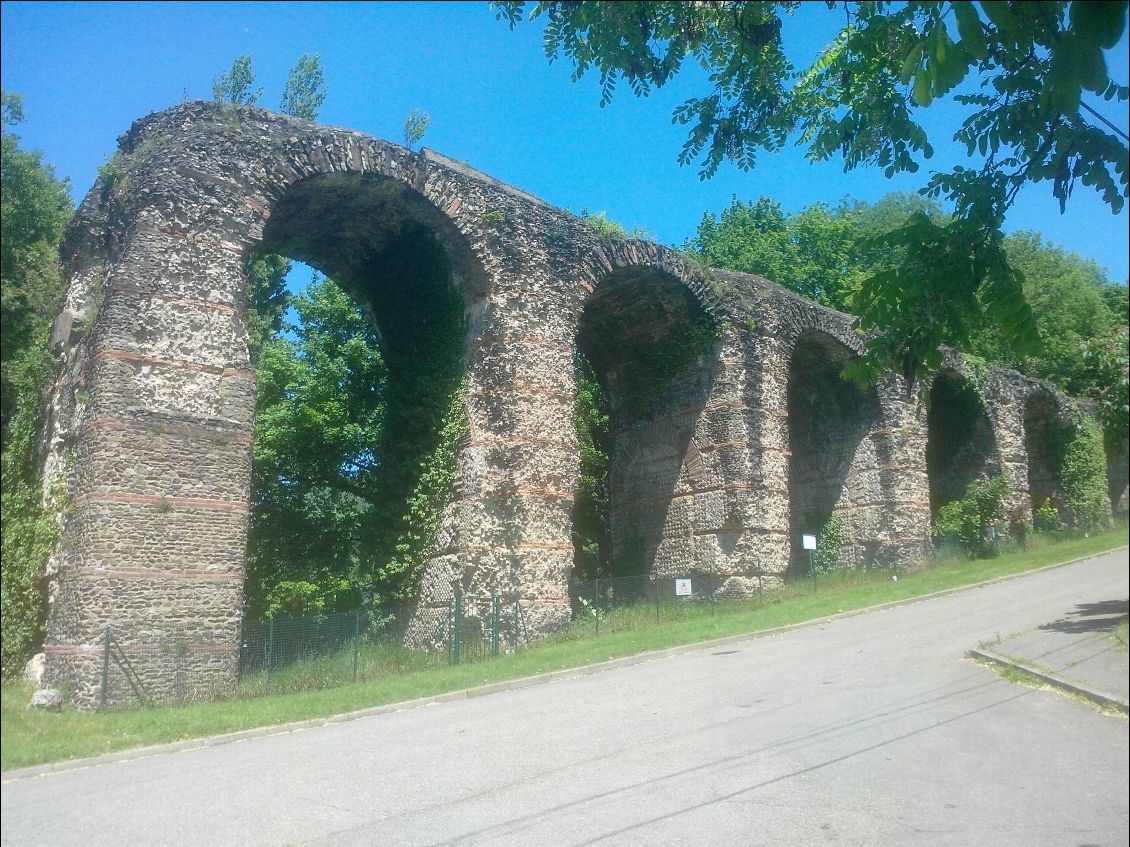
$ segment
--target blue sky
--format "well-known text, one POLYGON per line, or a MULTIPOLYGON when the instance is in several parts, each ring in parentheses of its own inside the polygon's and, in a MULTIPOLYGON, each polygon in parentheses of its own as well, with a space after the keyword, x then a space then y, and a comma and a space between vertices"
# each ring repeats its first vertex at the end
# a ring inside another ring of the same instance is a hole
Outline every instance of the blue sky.
MULTIPOLYGON (((792 211, 822 200, 832 205, 845 196, 872 201, 891 190, 914 191, 926 182, 924 173, 887 180, 874 168, 844 174, 838 162, 810 165, 797 150, 761 158, 752 173, 725 165, 714 179, 700 182, 696 168, 676 164, 686 129, 670 123, 673 107, 701 91, 702 73, 690 68, 666 88, 641 101, 625 89, 603 110, 593 74, 573 84, 568 63, 549 64, 542 51, 540 23, 512 30, 494 18, 486 3, 4 3, 0 39, 3 89, 23 95, 27 120, 16 129, 25 148, 42 150, 59 175, 70 177, 76 200, 91 188, 98 168, 134 119, 189 99, 210 98, 213 78, 241 54, 252 54, 258 80, 267 90, 259 105, 276 109, 289 69, 303 52, 321 54, 329 90, 320 120, 401 142, 405 117, 415 108, 426 110, 433 120, 423 144, 564 208, 602 211, 629 227, 642 226, 664 243, 677 245, 692 236, 704 212, 720 213, 734 196, 748 201, 767 194, 792 211)), ((1080 185, 1062 216, 1046 184, 1025 189, 1005 228, 1029 229, 1106 267, 1114 281, 1126 281, 1128 272, 1127 212, 1115 217, 1092 191, 1080 185)), ((807 63, 833 36, 843 16, 812 2, 786 22, 785 37, 797 63, 807 63)), ((927 166, 946 169, 965 160, 964 150, 946 142, 955 127, 954 113, 945 106, 930 108, 927 128, 938 153, 927 166)), ((1127 38, 1107 55, 1116 80, 1127 82, 1127 38)), ((1126 105, 1091 103, 1124 130, 1128 123, 1126 105)))

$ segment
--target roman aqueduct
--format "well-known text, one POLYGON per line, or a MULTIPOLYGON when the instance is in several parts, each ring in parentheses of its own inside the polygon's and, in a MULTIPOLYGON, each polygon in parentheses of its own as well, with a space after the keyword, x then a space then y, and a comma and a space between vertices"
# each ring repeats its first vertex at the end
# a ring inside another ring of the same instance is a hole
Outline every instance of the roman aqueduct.
MULTIPOLYGON (((863 348, 848 316, 814 304, 759 277, 700 268, 672 250, 636 240, 602 240, 582 220, 443 156, 256 109, 192 103, 143 118, 121 140, 118 172, 104 177, 83 202, 63 247, 71 289, 52 337, 66 364, 53 397, 47 483, 66 498, 62 534, 51 561, 46 680, 68 682, 80 704, 96 696, 104 627, 112 626, 127 650, 175 630, 192 643, 187 672, 200 690, 221 690, 235 681, 240 641, 255 391, 247 344, 247 258, 260 247, 302 261, 330 275, 371 311, 382 334, 397 331, 377 296, 392 264, 412 263, 410 244, 438 244, 448 284, 462 296, 467 432, 459 448, 455 482, 420 587, 419 620, 445 606, 457 585, 472 593, 516 593, 534 630, 550 632, 570 616, 567 581, 575 560, 570 532, 579 461, 574 421, 574 347, 579 344, 607 383, 613 412, 611 532, 617 554, 658 575, 710 572, 727 595, 773 586, 799 556, 799 534, 834 513, 843 523, 843 565, 911 563, 930 548, 931 513, 980 475, 1006 469, 1013 478, 1018 516, 1057 490, 1043 440, 1063 423, 1067 399, 1049 386, 1001 369, 975 376, 953 356, 930 384, 911 390, 894 374, 867 392, 840 378, 840 369, 863 348), (644 414, 623 413, 634 391, 619 357, 690 322, 711 324, 714 345, 665 384, 644 414)), ((137 661, 157 686, 163 673, 160 656, 137 661)))

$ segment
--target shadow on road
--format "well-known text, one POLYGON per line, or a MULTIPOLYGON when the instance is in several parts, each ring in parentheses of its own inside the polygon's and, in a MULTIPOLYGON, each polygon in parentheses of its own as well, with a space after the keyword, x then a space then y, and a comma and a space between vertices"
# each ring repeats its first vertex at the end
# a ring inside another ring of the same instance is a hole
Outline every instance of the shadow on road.
POLYGON ((1100 602, 1079 604, 1068 617, 1041 626, 1040 630, 1077 634, 1091 632, 1111 632, 1130 611, 1130 600, 1109 600, 1100 602))

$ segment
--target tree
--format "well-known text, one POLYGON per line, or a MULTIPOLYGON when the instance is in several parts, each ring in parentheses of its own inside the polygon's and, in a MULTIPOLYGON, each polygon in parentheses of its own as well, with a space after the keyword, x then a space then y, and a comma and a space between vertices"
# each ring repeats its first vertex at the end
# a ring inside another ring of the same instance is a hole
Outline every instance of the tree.
POLYGON ((411 149, 422 139, 430 126, 430 118, 427 112, 419 109, 413 109, 405 121, 404 130, 404 134, 405 146, 411 149))
MULTIPOLYGON (((545 51, 551 60, 563 55, 573 63, 575 81, 592 68, 600 74, 601 105, 610 101, 621 79, 640 97, 668 82, 690 58, 708 74, 710 89, 676 108, 673 120, 691 128, 678 160, 684 164, 699 159, 703 178, 713 175, 724 160, 752 169, 759 151, 775 152, 794 140, 814 162, 841 156, 846 171, 866 164, 881 167, 887 176, 917 171, 934 150, 914 114, 947 96, 967 112, 953 136, 979 164, 933 173, 924 190, 929 197, 951 200, 956 214, 943 224, 917 214, 888 235, 887 245, 902 252, 902 262, 868 278, 856 300, 860 329, 882 331, 871 336, 868 356, 854 367, 854 375, 871 381, 890 365, 912 379, 939 365, 943 343, 966 350, 973 335, 994 321, 1013 350, 1024 356, 1039 349, 1039 333, 1024 295, 1022 275, 1008 263, 1001 226, 1021 187, 1047 181, 1061 210, 1077 184, 1093 187, 1116 214, 1127 197, 1128 137, 1083 98, 1125 102, 1130 90, 1110 78, 1102 51, 1118 44, 1126 25, 1127 2, 922 2, 846 2, 842 31, 808 68, 796 69, 784 54, 781 16, 798 10, 798 2, 542 2, 534 4, 529 18, 545 17, 545 51)), ((493 2, 496 16, 516 26, 527 3, 493 2)))
POLYGON ((898 263, 900 254, 877 238, 887 231, 890 220, 903 220, 909 214, 922 213, 939 220, 946 218, 937 203, 910 195, 890 194, 874 204, 843 199, 834 209, 821 202, 789 215, 780 204, 765 196, 752 203, 735 199, 718 217, 706 212, 693 239, 687 241, 683 248, 712 266, 760 275, 817 302, 852 314, 860 288, 868 277, 898 263))
POLYGON ((248 273, 248 298, 247 323, 249 357, 253 366, 257 363, 265 344, 284 330, 284 318, 290 303, 290 296, 285 287, 287 277, 292 267, 291 261, 277 254, 259 252, 253 255, 249 262, 248 273))
POLYGON ((48 335, 52 320, 62 307, 64 289, 57 248, 73 208, 65 180, 58 179, 39 153, 19 149, 19 138, 8 130, 24 118, 20 96, 4 92, 2 96, 3 132, 0 144, 0 293, 2 420, 0 462, 0 492, 3 516, 0 545, 0 614, 4 622, 0 666, 5 677, 15 672, 42 638, 43 584, 44 565, 57 533, 53 511, 44 502, 42 490, 42 457, 39 447, 46 396, 55 374, 55 360, 48 348, 48 335))
POLYGON ((10 380, 16 362, 27 354, 30 346, 45 339, 47 329, 60 308, 64 291, 58 260, 58 245, 73 208, 66 181, 57 178, 51 166, 43 163, 41 153, 19 150, 19 137, 8 130, 23 119, 22 101, 19 95, 4 92, 3 97, 3 122, 0 197, 0 277, 4 281, 0 298, 0 337, 3 343, 0 358, 0 384, 2 388, 2 430, 5 435, 18 401, 10 380))
POLYGON ((362 542, 362 524, 371 518, 377 489, 374 472, 379 462, 375 450, 383 426, 386 374, 375 331, 347 294, 330 280, 317 278, 292 301, 298 320, 267 338, 258 361, 258 388, 247 596, 250 614, 299 614, 316 609, 332 611, 337 605, 357 603, 358 586, 366 579, 368 553, 362 542))
POLYGON ((255 83, 255 76, 251 66, 253 57, 245 54, 236 58, 230 70, 221 73, 213 82, 213 95, 216 102, 234 105, 254 105, 263 94, 263 87, 252 90, 255 83))
POLYGON ((310 55, 303 53, 296 64, 291 70, 283 93, 280 108, 283 113, 310 120, 316 120, 327 94, 319 54, 310 55))
POLYGON ((580 578, 614 577, 609 529, 610 407, 608 397, 589 361, 578 349, 574 355, 574 368, 577 387, 574 410, 580 457, 579 484, 572 517, 572 536, 575 553, 575 573, 580 578))
POLYGON ((1126 322, 1125 312, 1120 316, 1108 306, 1109 291, 1125 288, 1110 284, 1103 269, 1093 262, 1043 242, 1037 233, 1021 232, 1007 236, 1004 245, 1010 264, 1023 273, 1025 296, 1031 307, 1043 343, 1040 349, 1026 356, 1015 354, 996 327, 987 327, 972 336, 970 350, 988 360, 1037 378, 1053 381, 1071 395, 1093 398, 1106 387, 1097 383, 1084 354, 1083 342, 1089 339, 1107 338, 1126 322))
POLYGON ((1120 327, 1100 337, 1084 339, 1079 342, 1079 348, 1086 369, 1084 376, 1089 389, 1087 393, 1096 403, 1098 415, 1103 424, 1104 435, 1108 449, 1112 453, 1123 451, 1128 432, 1130 412, 1130 334, 1125 323, 1120 327))
MULTIPOLYGON (((890 194, 875 203, 844 200, 834 209, 818 203, 791 215, 766 196, 750 203, 735 199, 718 217, 707 212, 686 249, 717 267, 763 275, 800 294, 850 313, 854 312, 860 286, 867 278, 896 266, 904 259, 881 238, 891 221, 922 213, 943 227, 948 218, 935 202, 914 195, 890 194)), ((1025 294, 1044 343, 1039 352, 1020 356, 996 327, 986 327, 970 337, 969 351, 995 364, 1055 383, 1068 393, 1099 402, 1108 436, 1116 444, 1125 427, 1125 415, 1118 416, 1118 333, 1127 331, 1126 286, 1112 284, 1098 264, 1043 242, 1036 233, 1022 232, 1008 235, 1003 242, 1009 262, 1023 273, 1025 294)))

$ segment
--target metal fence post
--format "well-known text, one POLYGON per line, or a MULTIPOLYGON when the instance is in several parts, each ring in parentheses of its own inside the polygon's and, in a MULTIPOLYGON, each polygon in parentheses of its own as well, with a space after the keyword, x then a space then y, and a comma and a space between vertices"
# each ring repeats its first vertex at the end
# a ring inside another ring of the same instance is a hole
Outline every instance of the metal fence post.
POLYGON ((454 611, 454 621, 451 659, 451 663, 457 665, 461 662, 462 635, 463 623, 463 598, 461 593, 456 591, 453 601, 454 611))
POLYGON ((107 627, 104 634, 104 649, 101 676, 100 703, 100 710, 104 711, 107 705, 108 697, 109 673, 109 667, 111 643, 112 636, 110 627, 107 627))
POLYGON ((491 629, 490 633, 491 645, 491 655, 497 657, 499 653, 501 609, 501 598, 496 594, 491 596, 491 629))
POLYGON ((600 606, 599 579, 595 577, 593 587, 595 630, 595 634, 599 636, 600 626, 600 616, 601 610, 600 606))
POLYGON ((515 654, 519 645, 520 604, 520 599, 516 594, 513 607, 513 626, 514 648, 515 654))
POLYGON ((186 699, 185 659, 188 651, 187 645, 183 638, 178 638, 175 647, 175 662, 176 666, 175 677, 177 689, 177 695, 178 705, 183 706, 186 699))
POLYGON ((268 621, 268 632, 266 652, 266 695, 270 696, 271 690, 271 670, 274 636, 274 628, 275 622, 273 618, 268 621))
POLYGON ((660 621, 660 581, 657 575, 654 579, 654 592, 655 598, 656 620, 657 625, 660 621))
POLYGON ((360 632, 361 610, 357 610, 355 614, 353 641, 353 653, 352 676, 354 682, 358 679, 359 658, 359 642, 360 632))

